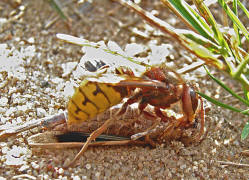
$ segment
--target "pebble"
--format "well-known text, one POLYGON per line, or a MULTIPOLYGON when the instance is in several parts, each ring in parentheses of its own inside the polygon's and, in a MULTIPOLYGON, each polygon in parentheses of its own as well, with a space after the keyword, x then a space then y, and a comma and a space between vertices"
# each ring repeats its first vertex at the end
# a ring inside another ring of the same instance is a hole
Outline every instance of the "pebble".
POLYGON ((215 177, 217 175, 217 171, 214 169, 213 169, 209 171, 209 175, 212 177, 215 177))
POLYGON ((112 174, 111 171, 112 170, 106 169, 105 172, 105 177, 110 178, 112 174))
POLYGON ((26 10, 25 9, 25 6, 21 5, 20 7, 19 5, 19 9, 22 11, 26 10))
MULTIPOLYGON (((0 113, 2 114, 7 110, 5 108, 0 107, 0 113)), ((1 119, 1 123, 4 124, 5 124, 6 120, 6 118, 2 117, 1 119)))
POLYGON ((215 154, 217 152, 215 147, 211 152, 213 154, 215 154))
POLYGON ((120 169, 120 165, 116 163, 116 164, 113 165, 113 169, 116 170, 120 169))
POLYGON ((65 160, 63 164, 63 166, 65 166, 71 162, 72 161, 68 158, 66 159, 65 160))
POLYGON ((86 164, 86 166, 85 166, 87 170, 91 169, 91 165, 90 164, 86 164))
POLYGON ((13 117, 13 116, 17 110, 17 108, 15 107, 11 107, 6 111, 5 115, 8 116, 13 117))
POLYGON ((138 164, 138 168, 141 169, 143 169, 143 163, 139 162, 138 164))
POLYGON ((203 172, 207 173, 208 171, 207 167, 204 167, 202 168, 203 172))
POLYGON ((240 144, 241 143, 237 140, 236 139, 233 143, 234 145, 239 146, 240 144))
POLYGON ((22 165, 19 169, 20 173, 21 172, 25 171, 30 168, 28 165, 22 165))
POLYGON ((46 173, 43 177, 44 180, 48 180, 49 178, 49 177, 46 173))
POLYGON ((9 148, 5 146, 5 147, 2 148, 2 154, 6 154, 9 150, 9 148))
POLYGON ((100 172, 96 172, 95 175, 96 177, 100 177, 101 173, 100 172))
POLYGON ((44 117, 46 114, 46 110, 42 108, 37 108, 37 116, 40 117, 44 117))
POLYGON ((18 42, 22 39, 19 37, 17 37, 13 39, 17 42, 18 42))
POLYGON ((186 164, 184 164, 180 166, 180 169, 185 169, 187 167, 186 164))
MULTIPOLYGON (((1 26, 8 21, 6 18, 0 18, 0 26, 1 26)), ((6 44, 5 43, 5 45, 6 45, 6 44)))
POLYGON ((61 178, 61 180, 65 180, 69 179, 65 176, 61 178))
POLYGON ((35 41, 34 37, 30 37, 27 41, 31 44, 33 44, 35 41))
POLYGON ((5 106, 8 104, 8 98, 4 97, 0 98, 0 106, 4 107, 5 106))
MULTIPOLYGON (((81 178, 79 176, 75 176, 74 175, 73 180, 81 180, 81 178)), ((83 180, 85 178, 82 177, 83 180)))
POLYGON ((60 175, 64 174, 64 169, 63 168, 59 168, 58 172, 60 175))
POLYGON ((38 164, 35 162, 31 162, 31 165, 33 169, 39 169, 40 168, 39 164, 38 164))

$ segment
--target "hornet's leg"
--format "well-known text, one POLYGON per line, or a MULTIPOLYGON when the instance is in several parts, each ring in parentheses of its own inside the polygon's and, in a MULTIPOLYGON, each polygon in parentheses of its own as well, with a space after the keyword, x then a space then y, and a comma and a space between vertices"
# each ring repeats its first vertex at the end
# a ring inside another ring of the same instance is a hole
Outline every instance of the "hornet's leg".
POLYGON ((116 115, 118 116, 122 115, 126 112, 128 105, 130 105, 140 100, 138 99, 141 99, 142 95, 143 95, 141 91, 138 92, 127 100, 122 106, 120 110, 118 111, 116 115))
MULTIPOLYGON (((127 100, 122 106, 118 112, 117 112, 116 116, 120 116, 124 114, 127 110, 128 106, 138 101, 139 101, 142 96, 142 92, 140 91, 138 92, 127 100)), ((118 132, 125 126, 126 127, 130 124, 128 123, 126 124, 125 124, 119 127, 118 132)))
POLYGON ((147 100, 142 99, 140 103, 139 104, 138 108, 140 112, 140 114, 142 114, 146 117, 150 119, 155 119, 156 117, 156 116, 149 112, 144 110, 147 106, 149 104, 145 101, 147 100))

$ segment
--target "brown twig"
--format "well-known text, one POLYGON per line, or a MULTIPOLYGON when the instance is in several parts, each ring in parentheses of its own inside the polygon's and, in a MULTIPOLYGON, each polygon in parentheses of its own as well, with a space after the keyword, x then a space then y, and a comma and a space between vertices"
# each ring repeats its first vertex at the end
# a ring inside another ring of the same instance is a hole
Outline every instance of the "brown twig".
POLYGON ((249 164, 244 164, 231 162, 221 161, 216 161, 219 163, 223 165, 237 166, 240 167, 249 167, 249 164))

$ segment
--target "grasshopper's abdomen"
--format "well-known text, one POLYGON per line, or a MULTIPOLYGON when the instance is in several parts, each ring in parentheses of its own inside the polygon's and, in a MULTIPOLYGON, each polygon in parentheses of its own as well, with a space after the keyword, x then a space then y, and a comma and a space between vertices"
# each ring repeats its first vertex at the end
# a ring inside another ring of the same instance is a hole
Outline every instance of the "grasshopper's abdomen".
POLYGON ((68 124, 80 124, 80 123, 93 118, 100 113, 101 113, 113 106, 120 103, 122 101, 123 97, 127 95, 127 89, 124 87, 117 88, 117 87, 110 84, 85 80, 80 85, 75 91, 74 95, 73 95, 68 104, 68 124))

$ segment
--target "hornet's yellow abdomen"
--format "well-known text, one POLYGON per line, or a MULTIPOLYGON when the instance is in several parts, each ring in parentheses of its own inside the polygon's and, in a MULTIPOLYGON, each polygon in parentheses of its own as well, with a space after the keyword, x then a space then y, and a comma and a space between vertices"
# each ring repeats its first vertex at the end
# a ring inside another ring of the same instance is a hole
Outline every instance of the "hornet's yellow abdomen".
MULTIPOLYGON (((76 90, 74 94, 70 100, 67 107, 68 111, 68 124, 78 124, 87 120, 89 120, 99 114, 110 108, 112 106, 118 104, 122 101, 123 97, 123 93, 120 92, 114 85, 102 82, 98 82, 86 80, 84 80, 76 90)), ((126 91, 126 87, 125 89, 123 86, 122 91, 126 91)))

